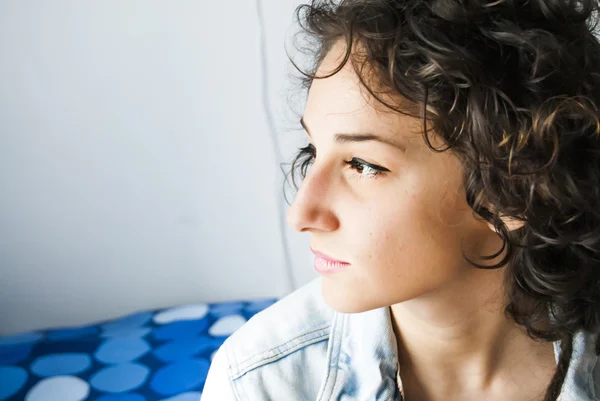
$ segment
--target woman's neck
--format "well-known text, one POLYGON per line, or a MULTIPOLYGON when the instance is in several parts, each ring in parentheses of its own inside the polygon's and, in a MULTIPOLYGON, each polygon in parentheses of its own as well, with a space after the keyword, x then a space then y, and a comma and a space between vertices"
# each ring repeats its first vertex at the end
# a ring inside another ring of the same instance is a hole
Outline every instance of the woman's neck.
POLYGON ((555 370, 553 344, 533 340, 510 319, 504 313, 506 301, 503 289, 503 272, 480 271, 474 273, 472 278, 456 285, 463 288, 450 288, 394 305, 390 307, 393 328, 396 335, 402 383, 407 394, 421 394, 417 400, 406 397, 409 401, 452 399, 466 400, 469 395, 487 396, 479 399, 492 400, 496 392, 510 400, 520 399, 526 393, 532 400, 531 392, 544 392, 555 370), (513 384, 519 386, 519 382, 526 387, 515 394, 518 398, 506 397, 507 386, 513 384))

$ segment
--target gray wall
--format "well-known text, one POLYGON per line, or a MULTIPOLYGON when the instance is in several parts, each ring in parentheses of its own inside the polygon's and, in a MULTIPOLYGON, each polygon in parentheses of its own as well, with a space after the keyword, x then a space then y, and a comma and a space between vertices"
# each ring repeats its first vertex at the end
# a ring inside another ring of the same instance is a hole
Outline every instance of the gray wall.
POLYGON ((139 310, 196 302, 283 296, 314 277, 307 236, 289 231, 284 222, 283 175, 279 167, 304 140, 297 121, 303 106, 290 110, 289 95, 295 93, 284 46, 292 52, 293 11, 300 1, 285 0, 241 1, 93 1, 0 1, 0 241, 0 335, 49 327, 78 325, 139 310))

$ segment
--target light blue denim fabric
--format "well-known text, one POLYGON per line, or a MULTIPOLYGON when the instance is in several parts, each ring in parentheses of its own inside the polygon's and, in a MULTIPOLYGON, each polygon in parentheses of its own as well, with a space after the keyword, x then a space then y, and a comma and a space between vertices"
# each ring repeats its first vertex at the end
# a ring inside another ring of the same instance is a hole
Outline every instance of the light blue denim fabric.
MULTIPOLYGON (((389 308, 381 308, 361 313, 350 314, 338 313, 329 308, 321 296, 321 278, 319 277, 253 317, 225 341, 214 356, 200 401, 334 401, 383 401, 402 400, 394 382, 397 371, 397 353, 395 336, 391 324, 389 308)), ((592 334, 580 332, 574 338, 573 356, 561 395, 561 401, 599 401, 600 364, 595 353, 592 334)), ((554 345, 556 357, 561 347, 557 341, 554 345)))

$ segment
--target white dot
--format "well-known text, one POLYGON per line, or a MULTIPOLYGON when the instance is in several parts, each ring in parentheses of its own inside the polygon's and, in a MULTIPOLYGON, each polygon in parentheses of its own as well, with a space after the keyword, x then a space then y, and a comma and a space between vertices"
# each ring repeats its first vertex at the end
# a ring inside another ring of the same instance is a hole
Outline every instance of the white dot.
POLYGON ((244 324, 246 323, 246 319, 240 315, 231 315, 222 318, 216 321, 209 329, 209 334, 213 336, 225 336, 230 335, 234 332, 244 324))
POLYGON ((210 359, 211 361, 211 363, 214 358, 218 350, 216 350, 211 354, 210 359))
POLYGON ((206 304, 193 304, 169 309, 156 314, 153 319, 156 324, 167 324, 175 321, 182 320, 195 320, 200 319, 206 316, 209 310, 209 306, 206 304))
POLYGON ((30 389, 26 396, 25 401, 82 401, 89 395, 90 389, 89 384, 80 378, 73 376, 57 376, 45 379, 39 382, 30 389))
POLYGON ((202 394, 199 392, 187 392, 168 398, 161 400, 164 401, 196 401, 200 400, 202 394))

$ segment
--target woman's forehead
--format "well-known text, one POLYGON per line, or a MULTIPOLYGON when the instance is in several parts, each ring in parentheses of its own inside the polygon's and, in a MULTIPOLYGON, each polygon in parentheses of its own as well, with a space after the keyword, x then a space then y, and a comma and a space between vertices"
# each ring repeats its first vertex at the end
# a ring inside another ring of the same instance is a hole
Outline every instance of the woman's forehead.
POLYGON ((349 71, 345 69, 330 77, 323 79, 316 79, 310 89, 302 121, 314 132, 327 132, 331 134, 338 132, 371 132, 383 135, 400 135, 404 141, 422 140, 422 120, 406 115, 390 109, 382 104, 363 88, 362 89, 354 71, 349 71))

